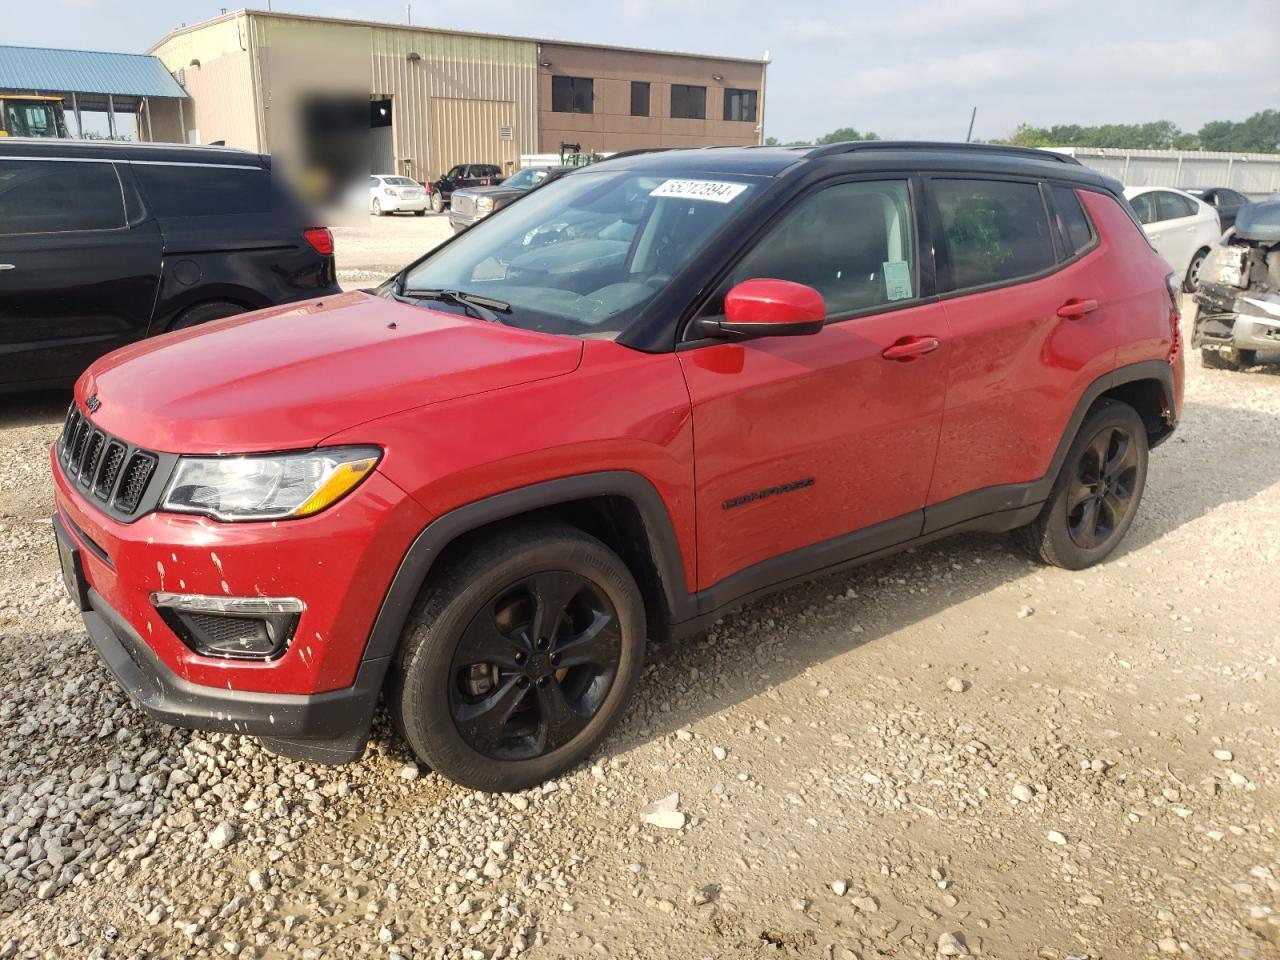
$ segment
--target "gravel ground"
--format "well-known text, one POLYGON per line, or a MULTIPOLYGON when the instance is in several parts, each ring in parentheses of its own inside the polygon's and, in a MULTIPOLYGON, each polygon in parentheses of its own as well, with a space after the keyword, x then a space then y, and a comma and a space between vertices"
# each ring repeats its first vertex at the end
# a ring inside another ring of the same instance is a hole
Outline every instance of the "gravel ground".
POLYGON ((1155 455, 1142 511, 1123 548, 1104 566, 1080 573, 1035 567, 1000 536, 960 537, 756 602, 693 640, 653 651, 635 706, 592 764, 522 796, 490 796, 459 789, 418 768, 384 725, 363 762, 334 769, 279 760, 246 740, 165 729, 134 709, 108 679, 58 581, 44 456, 59 427, 66 396, 6 398, 0 420, 0 776, 0 957, 562 957, 1047 958, 1280 958, 1280 685, 1273 576, 1280 558, 1280 385, 1275 368, 1236 373, 1203 370, 1193 358, 1183 428, 1155 455))
POLYGON ((429 211, 422 217, 404 214, 375 217, 362 214, 335 213, 331 225, 335 241, 335 257, 339 283, 346 289, 371 285, 379 282, 453 235, 447 213, 436 214, 429 211))

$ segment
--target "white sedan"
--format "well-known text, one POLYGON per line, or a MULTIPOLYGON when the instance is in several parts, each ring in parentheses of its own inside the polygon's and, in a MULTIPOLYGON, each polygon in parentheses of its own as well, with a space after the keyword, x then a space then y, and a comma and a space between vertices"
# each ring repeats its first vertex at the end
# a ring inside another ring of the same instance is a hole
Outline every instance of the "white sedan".
POLYGON ((1171 188, 1157 187, 1126 187, 1125 193, 1151 243, 1183 281, 1184 290, 1194 293, 1200 268, 1212 247, 1222 234, 1218 213, 1214 207, 1189 194, 1171 188))
POLYGON ((370 213, 376 217, 397 212, 412 212, 417 216, 424 215, 428 205, 427 191, 417 182, 406 177, 393 175, 371 175, 369 179, 370 213))

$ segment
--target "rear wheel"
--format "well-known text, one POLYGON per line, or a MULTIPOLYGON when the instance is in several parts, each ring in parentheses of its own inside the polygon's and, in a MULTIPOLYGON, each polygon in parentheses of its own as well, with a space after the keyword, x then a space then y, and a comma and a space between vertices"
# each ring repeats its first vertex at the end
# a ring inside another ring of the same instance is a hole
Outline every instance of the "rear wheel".
POLYGON ((1148 439, 1144 422, 1133 408, 1117 401, 1102 400, 1090 411, 1072 444, 1051 493, 1038 518, 1018 533, 1033 555, 1045 563, 1070 569, 1083 569, 1104 560, 1122 540, 1134 520, 1144 490, 1148 461, 1148 439))
POLYGON ((425 208, 421 210, 415 210, 413 215, 420 217, 424 216, 426 211, 425 208))
POLYGON ((171 331, 189 328, 214 320, 246 312, 246 308, 237 303, 218 301, 212 301, 193 306, 178 315, 167 328, 171 331))
POLYGON ((431 207, 434 213, 441 213, 444 209, 444 200, 442 194, 438 191, 433 191, 431 198, 431 207))
POLYGON ((384 214, 379 200, 376 197, 372 202, 372 214, 375 216, 383 216, 384 214))
POLYGON ((387 702, 394 721, 416 756, 443 776, 470 788, 503 791, 521 790, 559 774, 583 760, 602 740, 627 704, 643 665, 645 634, 643 604, 638 587, 624 563, 601 542, 571 527, 531 524, 475 543, 425 589, 399 650, 388 681, 387 702))
POLYGON ((1238 370, 1255 364, 1257 351, 1225 346, 1218 349, 1202 349, 1201 357, 1203 366, 1213 369, 1238 370))

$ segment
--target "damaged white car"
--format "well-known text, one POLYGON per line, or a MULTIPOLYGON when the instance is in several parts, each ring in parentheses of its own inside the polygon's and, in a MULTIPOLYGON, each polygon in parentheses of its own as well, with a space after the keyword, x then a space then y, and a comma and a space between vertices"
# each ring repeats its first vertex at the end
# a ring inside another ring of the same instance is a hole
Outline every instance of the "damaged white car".
POLYGON ((1205 366, 1223 369, 1238 369, 1256 364, 1258 351, 1280 351, 1280 195, 1240 208, 1235 225, 1213 249, 1201 268, 1196 299, 1199 309, 1192 336, 1192 347, 1200 347, 1205 366))

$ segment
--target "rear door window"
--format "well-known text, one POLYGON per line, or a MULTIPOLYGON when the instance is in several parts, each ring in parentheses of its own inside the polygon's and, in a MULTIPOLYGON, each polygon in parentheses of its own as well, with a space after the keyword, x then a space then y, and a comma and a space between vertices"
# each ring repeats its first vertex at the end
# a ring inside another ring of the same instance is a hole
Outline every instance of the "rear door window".
POLYGON ((114 164, 107 162, 20 160, 0 160, 0 235, 10 235, 122 229, 126 224, 123 194, 114 164))
POLYGON ((941 221, 944 260, 950 271, 950 288, 958 290, 1014 281, 1037 274, 1055 265, 1055 257, 1046 210, 1037 183, 984 180, 938 179, 931 182, 941 221))
POLYGON ((238 167, 195 164, 134 163, 133 168, 152 214, 160 218, 170 218, 269 213, 275 205, 270 172, 260 167, 238 167))
POLYGON ((1197 211, 1195 203, 1187 198, 1167 191, 1159 191, 1154 194, 1156 205, 1156 221, 1162 221, 1194 216, 1197 211))
POLYGON ((1074 189, 1064 186, 1052 186, 1050 190, 1057 226, 1065 245, 1065 254, 1068 259, 1081 253, 1092 244, 1094 237, 1092 227, 1078 195, 1074 189))

